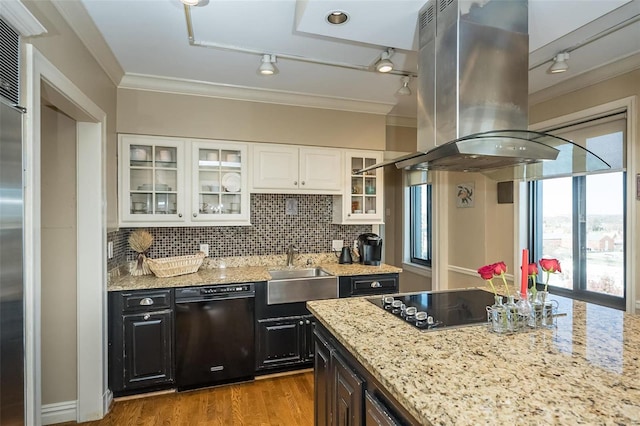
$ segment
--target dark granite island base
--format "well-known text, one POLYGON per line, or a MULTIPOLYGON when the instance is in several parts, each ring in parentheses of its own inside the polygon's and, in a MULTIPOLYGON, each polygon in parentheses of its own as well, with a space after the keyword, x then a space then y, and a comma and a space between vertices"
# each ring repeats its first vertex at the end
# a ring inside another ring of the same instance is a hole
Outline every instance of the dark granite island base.
POLYGON ((568 315, 559 318, 555 329, 541 329, 505 336, 492 334, 484 325, 434 331, 420 331, 362 298, 342 299, 308 302, 308 308, 318 321, 316 346, 316 419, 319 425, 328 424, 327 416, 333 417, 335 424, 412 424, 455 425, 502 424, 538 425, 543 424, 640 424, 640 317, 604 307, 554 296, 560 305, 559 311, 568 315))

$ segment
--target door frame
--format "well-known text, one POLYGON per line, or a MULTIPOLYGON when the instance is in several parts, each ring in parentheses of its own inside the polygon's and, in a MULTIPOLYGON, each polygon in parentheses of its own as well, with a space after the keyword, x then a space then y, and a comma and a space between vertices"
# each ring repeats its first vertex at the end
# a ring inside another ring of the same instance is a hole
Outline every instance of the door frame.
POLYGON ((40 181, 41 177, 40 134, 41 83, 44 82, 53 88, 75 109, 73 118, 77 121, 77 187, 77 301, 77 387, 76 418, 78 422, 101 419, 107 411, 112 397, 107 385, 106 251, 106 114, 32 45, 27 43, 25 47, 26 83, 24 135, 25 236, 25 424, 41 424, 42 403, 41 398, 41 224, 40 181))

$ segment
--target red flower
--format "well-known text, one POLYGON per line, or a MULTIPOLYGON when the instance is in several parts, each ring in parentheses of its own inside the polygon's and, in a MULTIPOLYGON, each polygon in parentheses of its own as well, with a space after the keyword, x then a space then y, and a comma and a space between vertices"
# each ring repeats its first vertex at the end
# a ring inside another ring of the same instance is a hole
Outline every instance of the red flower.
POLYGON ((533 276, 538 274, 538 268, 536 263, 529 263, 527 267, 527 275, 529 276, 533 276))
POLYGON ((559 272, 563 272, 561 271, 560 262, 556 259, 548 258, 544 258, 539 261, 541 267, 543 271, 550 273, 559 272))
POLYGON ((493 278, 494 274, 494 265, 485 265, 478 269, 478 271, 477 271, 480 275, 482 279, 486 280, 490 280, 493 278))
POLYGON ((507 272, 507 265, 503 262, 502 261, 492 265, 494 269, 494 274, 497 276, 499 276, 507 272))

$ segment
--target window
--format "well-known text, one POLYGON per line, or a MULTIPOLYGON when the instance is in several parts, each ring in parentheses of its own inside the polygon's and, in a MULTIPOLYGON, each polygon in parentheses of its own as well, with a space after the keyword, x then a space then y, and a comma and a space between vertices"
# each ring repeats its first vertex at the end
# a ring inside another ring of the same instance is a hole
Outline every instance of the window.
POLYGON ((430 184, 422 184, 409 187, 410 243, 410 262, 427 266, 431 266, 432 254, 431 240, 432 234, 432 221, 431 196, 432 190, 430 184))
MULTIPOLYGON (((562 273, 552 274, 549 280, 549 286, 552 292, 621 309, 625 309, 625 222, 625 186, 624 155, 626 120, 617 115, 551 131, 556 134, 583 146, 595 153, 611 165, 611 170, 597 174, 573 175, 531 182, 529 187, 531 208, 530 227, 534 260, 544 257, 558 258, 562 267, 562 273)), ((544 285, 546 274, 538 274, 538 284, 544 285)))

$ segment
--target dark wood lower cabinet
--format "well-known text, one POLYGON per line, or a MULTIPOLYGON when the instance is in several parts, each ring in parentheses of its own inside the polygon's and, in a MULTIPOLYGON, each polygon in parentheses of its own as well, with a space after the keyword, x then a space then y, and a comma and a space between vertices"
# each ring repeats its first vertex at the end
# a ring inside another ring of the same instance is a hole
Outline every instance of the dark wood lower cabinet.
POLYGON ((174 326, 173 289, 159 289, 149 290, 114 292, 109 292, 109 388, 118 396, 172 387, 174 383, 174 357, 173 340, 174 326))
POLYGON ((401 424, 395 417, 373 394, 368 391, 365 391, 365 426, 399 426, 401 424))
POLYGON ((310 315, 288 317, 257 320, 256 339, 256 367, 257 371, 264 370, 278 369, 305 364, 310 364, 314 355, 313 336, 314 318, 310 315))
POLYGON ((132 315, 123 316, 124 336, 124 387, 128 389, 150 386, 155 384, 173 382, 172 332, 173 328, 173 313, 169 310, 132 315))
POLYGON ((379 426, 418 425, 419 423, 402 407, 394 399, 360 363, 338 342, 331 335, 324 327, 318 325, 315 330, 315 343, 314 378, 315 393, 314 397, 315 409, 315 426, 322 426, 379 426))
POLYGON ((333 412, 333 424, 339 426, 357 426, 362 424, 363 381, 346 363, 336 352, 333 352, 331 359, 332 368, 334 372, 334 394, 333 401, 334 405, 333 412))

